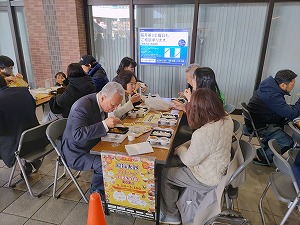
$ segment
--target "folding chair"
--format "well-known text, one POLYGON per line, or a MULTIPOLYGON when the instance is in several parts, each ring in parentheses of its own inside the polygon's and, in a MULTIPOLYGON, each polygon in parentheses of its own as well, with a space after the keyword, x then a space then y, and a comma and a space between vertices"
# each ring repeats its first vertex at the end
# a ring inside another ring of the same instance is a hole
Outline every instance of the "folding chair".
POLYGON ((241 131, 242 127, 242 125, 238 120, 232 119, 233 121, 234 127, 233 131, 234 135, 236 135, 241 131))
POLYGON ((279 200, 287 203, 289 210, 285 213, 284 217, 280 223, 280 225, 284 224, 292 212, 296 205, 298 205, 300 195, 299 188, 290 165, 279 153, 281 152, 280 148, 276 140, 272 139, 273 140, 269 140, 268 144, 274 154, 273 159, 274 164, 277 168, 276 172, 271 173, 269 182, 266 187, 259 201, 259 209, 263 224, 265 225, 266 223, 264 215, 262 206, 262 202, 270 186, 271 186, 273 191, 275 195, 279 200))
MULTIPOLYGON (((242 134, 240 138, 240 140, 243 135, 249 137, 249 142, 251 142, 252 138, 252 137, 256 137, 259 143, 260 147, 262 147, 263 146, 261 140, 261 139, 258 134, 259 129, 256 129, 255 125, 254 124, 253 120, 250 113, 247 108, 247 104, 245 102, 241 102, 242 110, 242 114, 244 118, 244 119, 249 121, 252 127, 252 132, 249 132, 246 126, 246 124, 243 125, 242 134)), ((262 148, 261 148, 265 158, 266 159, 269 166, 271 165, 271 164, 268 158, 264 149, 262 148)))
POLYGON ((289 157, 288 156, 288 161, 291 165, 293 163, 299 151, 300 141, 300 132, 299 128, 297 128, 295 124, 292 121, 288 123, 288 124, 291 129, 293 133, 292 132, 292 137, 294 141, 294 145, 293 148, 288 151, 289 157))
POLYGON ((224 110, 229 114, 230 114, 235 110, 235 106, 231 104, 227 103, 226 103, 224 107, 224 110))
POLYGON ((31 163, 42 158, 50 153, 54 150, 52 146, 49 142, 46 136, 46 130, 50 123, 40 125, 24 131, 21 135, 18 148, 16 152, 15 151, 16 162, 14 165, 9 179, 8 186, 11 187, 15 186, 20 180, 13 184, 11 184, 16 167, 17 163, 19 166, 29 192, 31 196, 36 197, 40 197, 43 192, 44 192, 54 184, 52 183, 46 188, 38 194, 34 194, 29 183, 27 175, 26 176, 24 165, 23 167, 24 162, 31 163))
POLYGON ((230 209, 233 210, 233 200, 238 198, 238 187, 233 188, 232 184, 234 181, 249 164, 252 161, 256 154, 255 149, 252 144, 243 140, 239 140, 239 142, 242 153, 244 160, 244 161, 237 169, 232 175, 226 186, 224 190, 224 195, 226 204, 226 208, 230 210, 230 209))
POLYGON ((60 141, 66 126, 67 120, 68 119, 64 118, 55 121, 50 124, 46 131, 46 134, 50 142, 54 148, 58 156, 56 160, 55 175, 54 179, 53 196, 54 198, 58 198, 65 189, 72 184, 72 182, 75 184, 78 190, 85 201, 88 202, 88 201, 82 190, 79 185, 76 179, 79 175, 81 171, 79 171, 74 175, 73 175, 61 154, 59 148, 58 150, 57 143, 60 141), (67 171, 71 179, 64 186, 56 196, 56 193, 57 181, 66 175, 66 171, 67 171), (58 170, 60 165, 64 165, 64 172, 61 177, 58 178, 58 170))

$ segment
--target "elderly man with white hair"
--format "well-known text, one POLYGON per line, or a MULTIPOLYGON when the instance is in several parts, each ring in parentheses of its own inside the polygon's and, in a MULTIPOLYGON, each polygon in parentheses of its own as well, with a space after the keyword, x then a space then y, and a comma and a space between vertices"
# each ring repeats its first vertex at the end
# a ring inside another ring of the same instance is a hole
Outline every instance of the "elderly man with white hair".
POLYGON ((113 112, 121 102, 124 96, 124 90, 122 86, 115 82, 108 82, 100 92, 87 95, 77 100, 72 107, 67 121, 66 128, 63 134, 61 145, 61 151, 69 167, 73 168, 73 169, 82 171, 91 169, 94 170, 90 192, 94 192, 96 191, 100 193, 102 198, 104 197, 104 190, 102 168, 101 160, 100 156, 90 154, 91 148, 99 142, 104 135, 105 137, 109 129, 114 127, 117 124, 121 123, 120 119, 116 117, 111 117, 107 118, 107 112, 113 112))

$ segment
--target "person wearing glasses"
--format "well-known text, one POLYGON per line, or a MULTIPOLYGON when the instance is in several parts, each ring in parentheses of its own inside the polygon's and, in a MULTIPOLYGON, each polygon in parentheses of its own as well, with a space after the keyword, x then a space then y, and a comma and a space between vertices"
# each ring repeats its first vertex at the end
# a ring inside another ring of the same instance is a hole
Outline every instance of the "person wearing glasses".
POLYGON ((14 64, 13 60, 7 56, 1 55, 0 58, 0 75, 4 78, 6 82, 9 87, 27 87, 28 85, 28 83, 24 80, 22 75, 20 74, 13 75, 14 64))
POLYGON ((114 116, 121 118, 134 108, 134 106, 139 105, 141 102, 141 98, 140 94, 136 93, 136 89, 137 79, 134 73, 129 70, 123 70, 118 76, 117 82, 122 85, 125 91, 125 95, 122 101, 122 102, 114 112, 114 116))

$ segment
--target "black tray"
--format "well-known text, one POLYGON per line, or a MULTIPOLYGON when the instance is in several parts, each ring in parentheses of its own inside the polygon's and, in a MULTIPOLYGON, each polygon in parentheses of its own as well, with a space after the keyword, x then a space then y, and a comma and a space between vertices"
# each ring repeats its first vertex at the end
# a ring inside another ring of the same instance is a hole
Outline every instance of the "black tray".
POLYGON ((128 132, 129 128, 127 127, 116 127, 114 128, 110 128, 108 132, 109 133, 124 134, 126 134, 128 132))
POLYGON ((150 135, 151 136, 162 137, 171 138, 172 134, 172 132, 170 131, 155 129, 153 129, 150 135))
POLYGON ((145 112, 149 110, 147 107, 136 106, 133 110, 133 111, 137 111, 142 108, 144 111, 145 112))
POLYGON ((169 114, 167 113, 163 113, 161 116, 161 118, 170 119, 176 119, 177 120, 178 119, 178 115, 169 114))

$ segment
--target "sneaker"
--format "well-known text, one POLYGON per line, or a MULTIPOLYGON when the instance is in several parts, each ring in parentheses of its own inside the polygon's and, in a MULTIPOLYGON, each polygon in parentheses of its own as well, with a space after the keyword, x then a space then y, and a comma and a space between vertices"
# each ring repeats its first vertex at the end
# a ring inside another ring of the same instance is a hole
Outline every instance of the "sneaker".
POLYGON ((101 198, 102 203, 105 203, 106 199, 105 197, 105 193, 104 190, 101 190, 96 188, 92 185, 91 184, 90 190, 90 194, 91 194, 95 192, 99 193, 101 198))
MULTIPOLYGON (((28 176, 32 173, 33 169, 32 165, 31 164, 26 162, 24 166, 23 165, 25 172, 26 176, 28 176)), ((22 171, 20 175, 23 180, 24 178, 22 171)))
POLYGON ((38 160, 31 162, 31 164, 35 170, 35 171, 39 171, 37 170, 41 167, 42 163, 42 160, 38 160))
POLYGON ((264 159, 262 160, 257 159, 259 158, 254 158, 252 162, 253 164, 263 166, 269 166, 268 162, 264 159))
POLYGON ((173 215, 160 213, 160 217, 159 222, 163 224, 181 224, 181 218, 179 214, 180 213, 173 215))

